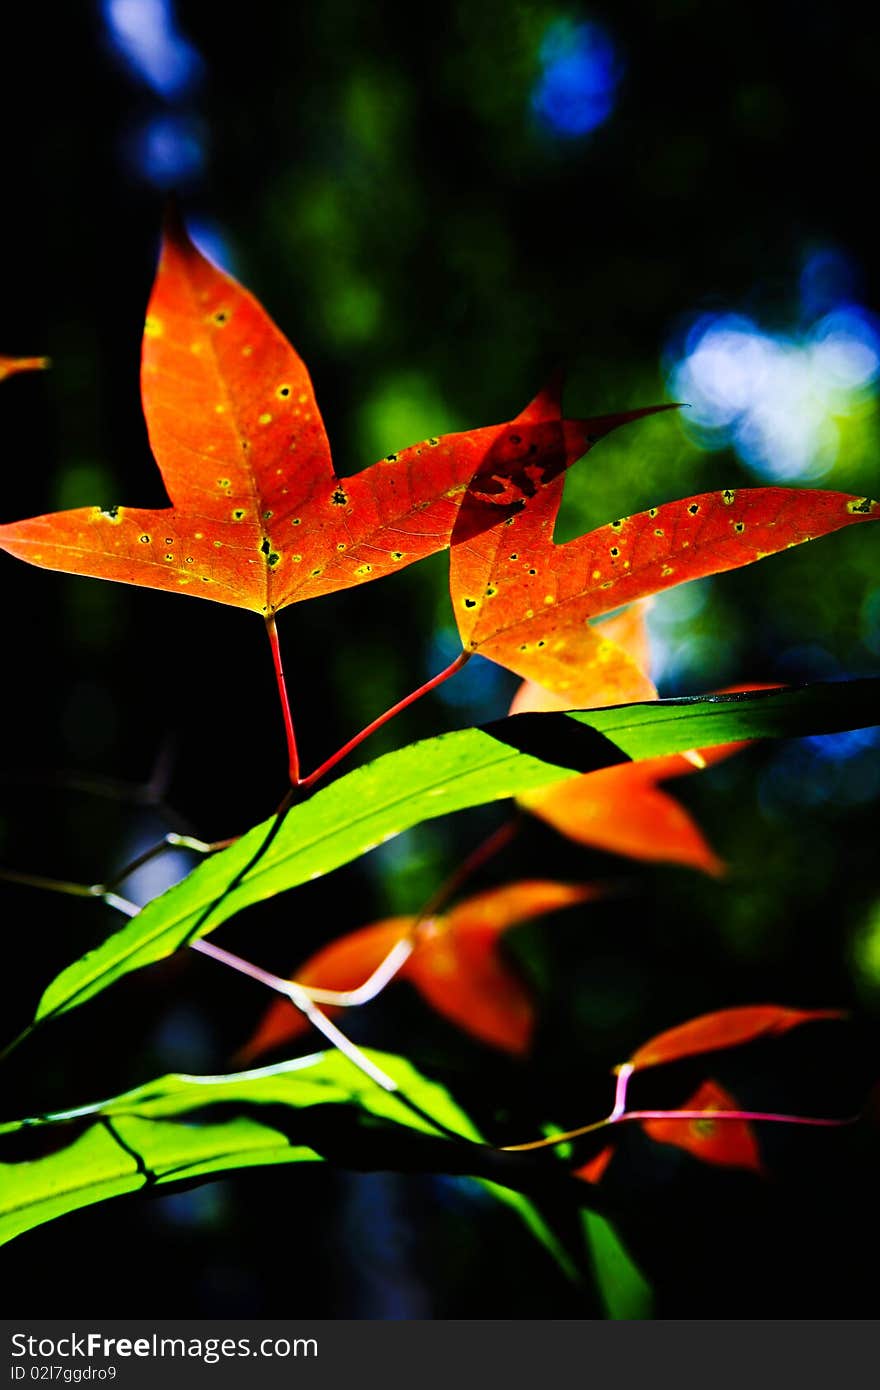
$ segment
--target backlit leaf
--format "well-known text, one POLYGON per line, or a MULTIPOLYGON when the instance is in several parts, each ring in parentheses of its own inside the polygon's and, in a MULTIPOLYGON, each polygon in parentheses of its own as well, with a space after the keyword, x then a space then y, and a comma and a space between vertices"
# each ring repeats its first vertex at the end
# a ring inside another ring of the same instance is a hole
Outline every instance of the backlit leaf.
MULTIPOLYGON (((528 1048, 534 1024, 534 1010, 529 991, 498 951, 498 939, 509 927, 597 896, 597 888, 532 879, 492 889, 464 901, 445 916, 436 916, 419 924, 413 951, 397 977, 409 981, 442 1016, 486 1043, 520 1055, 528 1048)), ((346 993, 363 985, 396 943, 411 933, 418 923, 415 917, 396 917, 369 925, 337 939, 311 957, 292 977, 301 984, 346 993)), ((256 1033, 240 1055, 245 1061, 309 1031, 305 1018, 283 999, 270 1006, 256 1033)), ((328 1013, 335 1014, 342 1010, 325 1006, 328 1013)))
POLYGON ((458 731, 402 748, 340 778, 288 812, 281 828, 254 868, 248 868, 273 826, 271 820, 258 825, 149 904, 117 932, 60 973, 47 988, 38 1006, 37 1021, 74 1008, 132 970, 159 960, 253 904, 333 870, 410 827, 451 812, 519 794, 623 759, 663 755, 736 739, 824 733, 874 725, 880 703, 880 680, 862 680, 751 694, 695 697, 579 713, 521 715, 483 728, 458 731))
POLYGON ((254 1166, 330 1159, 344 1165, 347 1155, 356 1155, 358 1167, 390 1167, 396 1153, 414 1171, 473 1173, 487 1190, 516 1213, 568 1275, 573 1272, 568 1259, 529 1198, 483 1175, 494 1170, 492 1156, 476 1142, 481 1138, 470 1120, 441 1086, 425 1078, 403 1058, 372 1051, 370 1058, 397 1081, 406 1097, 422 1109, 423 1115, 364 1077, 338 1052, 324 1052, 248 1073, 219 1076, 167 1075, 107 1101, 58 1114, 0 1125, 0 1243, 63 1214, 112 1197, 254 1166), (431 1123, 431 1119, 462 1138, 455 1142, 431 1123))
MULTIPOLYGON (((631 663, 616 673, 608 685, 594 684, 583 698, 582 708, 596 708, 617 703, 656 698, 657 692, 650 678, 651 658, 646 616, 653 600, 648 599, 631 604, 620 613, 602 620, 599 625, 601 638, 621 648, 631 663), (625 678, 627 671, 631 678, 628 684, 625 678)), ((569 710, 576 707, 568 696, 549 690, 532 680, 525 680, 518 689, 510 706, 509 714, 569 710)))
POLYGON ((482 500, 483 524, 493 524, 558 475, 612 429, 651 411, 631 411, 587 421, 562 420, 555 391, 544 392, 512 422, 424 440, 345 480, 337 477, 310 379, 303 362, 252 295, 209 262, 192 244, 178 218, 170 215, 146 320, 142 365, 142 396, 151 444, 172 504, 155 511, 108 502, 0 526, 0 547, 35 565, 207 598, 267 614, 299 601, 382 577, 447 547, 467 487, 482 500))
MULTIPOLYGON (((524 793, 517 799, 520 805, 577 843, 648 862, 674 863, 717 875, 723 872, 723 865, 689 812, 678 801, 651 783, 638 764, 626 764, 587 774, 573 781, 524 793)), ((687 768, 686 760, 680 756, 675 760, 687 768)), ((666 759, 649 761, 666 764, 666 759)))
POLYGON ((596 684, 607 690, 630 691, 634 678, 632 658, 590 620, 616 608, 686 581, 736 568, 849 525, 879 518, 880 502, 840 492, 775 487, 711 492, 658 506, 634 516, 619 519, 564 545, 554 545, 552 538, 565 480, 562 474, 532 498, 528 507, 499 524, 488 526, 484 499, 475 492, 465 500, 455 527, 451 555, 451 596, 464 650, 478 653, 566 698, 574 706, 586 706, 596 684))

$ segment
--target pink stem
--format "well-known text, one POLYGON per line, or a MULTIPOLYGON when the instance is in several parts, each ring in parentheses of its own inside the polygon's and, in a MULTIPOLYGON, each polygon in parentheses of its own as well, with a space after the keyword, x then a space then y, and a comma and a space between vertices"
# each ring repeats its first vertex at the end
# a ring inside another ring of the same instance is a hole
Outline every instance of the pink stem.
POLYGON ((288 981, 204 939, 189 942, 189 948, 227 966, 285 996, 331 1044, 339 1050, 354 1066, 386 1092, 393 1093, 398 1091, 397 1082, 383 1071, 325 1016, 305 992, 294 982, 288 981))
POLYGON ((859 1117, 833 1118, 808 1117, 781 1113, 736 1110, 634 1110, 609 1118, 608 1123, 618 1123, 623 1121, 666 1120, 694 1121, 705 1120, 772 1122, 821 1127, 836 1127, 855 1123, 859 1117))
POLYGON ((519 820, 514 818, 502 825, 475 849, 452 876, 448 878, 422 907, 412 922, 407 935, 398 940, 364 982, 355 989, 340 991, 326 990, 313 986, 308 987, 309 996, 317 1003, 339 1007, 359 1007, 375 999, 401 970, 416 948, 423 925, 437 914, 468 879, 505 846, 515 835, 519 827, 519 820))
POLYGON ((624 1115, 626 1103, 626 1096, 629 1080, 634 1070, 633 1063, 625 1063, 620 1066, 617 1072, 617 1078, 613 1108, 609 1118, 609 1122, 615 1122, 624 1115))

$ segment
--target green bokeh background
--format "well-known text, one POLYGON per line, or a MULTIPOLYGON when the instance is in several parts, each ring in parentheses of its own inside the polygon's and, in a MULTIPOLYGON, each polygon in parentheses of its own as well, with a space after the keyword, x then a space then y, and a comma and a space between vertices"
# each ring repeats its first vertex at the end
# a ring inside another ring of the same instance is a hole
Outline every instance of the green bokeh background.
MULTIPOLYGON (((852 6, 675 2, 648 5, 438 4, 430 12, 343 0, 224 8, 180 1, 177 21, 204 61, 202 82, 169 109, 193 121, 206 161, 180 188, 187 214, 222 234, 235 271, 258 295, 307 361, 342 475, 423 436, 509 418, 562 363, 570 414, 601 413, 665 399, 664 353, 689 315, 713 309, 746 309, 771 327, 793 321, 801 260, 813 245, 836 245, 859 270, 861 303, 880 303, 871 192, 878 33, 855 30, 852 6), (624 64, 615 112, 592 136, 563 141, 539 127, 530 105, 543 34, 558 19, 604 23, 624 64)), ((623 880, 618 898, 511 933, 508 946, 542 1001, 534 1057, 516 1064, 463 1038, 398 989, 350 1026, 358 1039, 402 1053, 449 1085, 484 1130, 511 1141, 591 1118, 608 1106, 608 1068, 654 1031, 709 1009, 756 1001, 853 1009, 851 1030, 827 1026, 722 1059, 712 1072, 750 1106, 846 1115, 864 1104, 875 1082, 880 991, 880 909, 875 869, 879 748, 836 759, 807 743, 761 748, 675 787, 731 868, 723 882, 576 850, 536 823, 480 882, 530 875, 623 880)), ((171 824, 210 838, 232 835, 266 814, 283 791, 284 751, 265 636, 250 613, 39 571, 2 557, 5 645, 0 861, 20 869, 84 882, 103 878, 171 824), (159 766, 174 814, 88 790, 108 777, 142 788, 159 766)), ((11 16, 5 54, 2 352, 51 354, 53 372, 3 387, 4 520, 91 502, 164 503, 139 409, 139 334, 155 260, 163 194, 136 170, 131 133, 166 107, 111 51, 98 4, 11 16)), ((172 1316, 599 1317, 598 1297, 571 1289, 509 1215, 465 1181, 314 1169, 245 1175, 171 1197, 121 1201, 56 1222, 5 1250, 12 1313, 172 1316), (84 1247, 103 1254, 90 1272, 80 1266, 84 1247)), ((831 1135, 780 1129, 762 1135, 770 1180, 709 1169, 631 1133, 607 1179, 624 1235, 654 1286, 656 1316, 872 1316, 870 1269, 876 1237, 876 1107, 863 1125, 831 1135)), ((876 673, 880 642, 876 537, 867 526, 661 599, 654 616, 677 656, 663 693, 691 693, 742 680, 788 681, 876 673)), ((3 1066, 4 1118, 88 1101, 169 1070, 223 1071, 262 1013, 263 995, 206 961, 179 958, 142 973, 52 1028, 3 1066)), ((305 763, 311 767, 370 718, 448 662, 455 650, 443 555, 389 580, 287 611, 279 622, 305 763)), ((218 940, 284 972, 329 937, 379 916, 414 910, 505 812, 492 808, 431 824, 223 929, 218 940)), ((669 413, 619 432, 570 475, 557 538, 687 492, 754 483, 732 452, 704 453, 669 413)), ((46 980, 115 925, 103 907, 4 887, 4 1036, 25 1023, 46 980)), ((363 755, 504 713, 516 682, 474 661, 460 679, 377 734, 363 755)), ((871 399, 851 421, 828 486, 878 493, 878 415, 871 399)), ((658 1104, 683 1100, 691 1073, 670 1078, 658 1104)))

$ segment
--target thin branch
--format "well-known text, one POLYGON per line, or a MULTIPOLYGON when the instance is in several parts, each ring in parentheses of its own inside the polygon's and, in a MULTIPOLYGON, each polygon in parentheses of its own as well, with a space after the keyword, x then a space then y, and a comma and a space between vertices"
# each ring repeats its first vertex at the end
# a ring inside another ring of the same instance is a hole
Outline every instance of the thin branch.
MULTIPOLYGON (((422 906, 405 937, 395 943, 385 957, 361 985, 349 990, 339 991, 296 983, 298 988, 315 1003, 342 1008, 360 1007, 374 1000, 398 974, 417 946, 420 933, 463 884, 512 840, 519 829, 519 817, 513 817, 478 845, 458 868, 422 906)), ((227 847, 233 840, 210 843, 169 832, 164 839, 148 849, 106 882, 88 887, 72 884, 61 886, 58 881, 0 870, 0 876, 32 886, 109 900, 109 892, 136 870, 170 847, 178 847, 205 854, 227 847)), ((283 802, 280 811, 287 809, 283 802)))
MULTIPOLYGON (((402 1092, 394 1079, 380 1068, 319 1010, 310 989, 272 973, 204 939, 189 941, 189 948, 235 970, 285 996, 331 1044, 366 1077, 450 1138, 478 1143, 479 1147, 495 1152, 518 1153, 552 1148, 624 1122, 655 1120, 787 1123, 802 1126, 834 1128, 856 1123, 860 1117, 828 1118, 742 1110, 625 1110, 628 1083, 635 1069, 631 1062, 618 1067, 614 1102, 611 1112, 604 1118, 581 1127, 524 1143, 498 1146, 481 1141, 470 1141, 431 1116, 402 1092)), ((140 907, 112 892, 102 891, 100 885, 88 886, 0 869, 0 879, 75 896, 98 898, 128 917, 136 916, 140 907)), ((10 1053, 32 1030, 27 1029, 0 1053, 0 1059, 10 1053)))
POLYGON ((483 867, 514 839, 521 826, 521 818, 517 813, 495 830, 470 853, 458 867, 441 885, 422 907, 418 915, 420 921, 434 916, 442 910, 453 896, 483 867))
MULTIPOLYGON (((311 1000, 306 990, 206 940, 198 940, 188 943, 191 949, 233 969, 285 996, 331 1044, 371 1080, 388 1092, 398 1092, 398 1084, 374 1063, 331 1022, 311 1000)), ((136 916, 140 910, 136 904, 96 885, 88 886, 0 869, 0 879, 79 897, 98 898, 129 918, 136 916)))
POLYGON ((396 976, 416 949, 420 936, 447 903, 471 877, 513 839, 521 825, 519 817, 515 816, 504 823, 474 849, 453 874, 449 876, 423 905, 413 920, 405 936, 395 943, 384 958, 361 985, 349 990, 340 991, 311 986, 306 987, 309 995, 315 1002, 342 1008, 359 1007, 374 1000, 396 976))
POLYGON ((306 991, 296 984, 261 968, 206 940, 202 939, 190 943, 190 948, 217 961, 282 994, 300 1011, 317 1030, 357 1068, 386 1092, 395 1093, 399 1090, 397 1083, 374 1063, 329 1020, 314 1003, 306 991))
POLYGON ((361 985, 351 990, 338 991, 312 986, 298 985, 317 1003, 343 1008, 359 1007, 375 999, 396 976, 413 953, 418 941, 412 930, 409 935, 396 942, 382 961, 361 985))
POLYGON ((0 772, 0 785, 47 787, 57 788, 131 804, 152 809, 163 815, 183 833, 190 833, 191 827, 189 820, 167 802, 166 797, 170 775, 172 753, 167 742, 160 750, 153 770, 146 782, 133 782, 97 775, 87 775, 72 771, 50 773, 16 772, 0 772))
POLYGON ((93 887, 93 894, 97 896, 123 882, 137 870, 171 849, 182 849, 195 853, 207 855, 228 847, 235 842, 236 837, 214 842, 207 842, 190 835, 182 835, 175 832, 167 832, 161 839, 138 855, 101 884, 93 887))
POLYGON ((626 1110, 626 1097, 629 1081, 635 1070, 633 1063, 626 1063, 617 1068, 617 1078, 613 1108, 607 1117, 582 1127, 523 1144, 503 1146, 504 1152, 523 1152, 546 1148, 577 1139, 622 1122, 653 1120, 694 1121, 751 1121, 777 1123, 788 1123, 805 1126, 838 1127, 856 1122, 859 1116, 833 1119, 766 1112, 736 1110, 626 1110))
POLYGON ((11 869, 0 868, 0 879, 23 886, 39 888, 60 893, 65 895, 81 897, 93 897, 101 895, 95 893, 92 886, 60 880, 53 879, 40 875, 31 874, 11 869))

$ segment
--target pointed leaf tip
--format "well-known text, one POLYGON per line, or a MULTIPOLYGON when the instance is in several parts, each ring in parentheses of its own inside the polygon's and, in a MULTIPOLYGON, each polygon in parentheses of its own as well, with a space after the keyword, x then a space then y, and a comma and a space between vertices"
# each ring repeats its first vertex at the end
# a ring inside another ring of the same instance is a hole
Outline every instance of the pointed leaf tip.
POLYGON ((578 457, 614 430, 630 423, 634 423, 643 418, 678 408, 677 403, 662 403, 585 419, 564 420, 567 450, 574 457, 578 457))
POLYGON ((0 355, 0 382, 15 374, 46 369, 51 365, 49 357, 9 357, 0 355))
POLYGON ((607 1145, 588 1161, 573 1171, 572 1176, 578 1179, 595 1185, 599 1183, 604 1175, 615 1153, 615 1145, 607 1145))
POLYGON ((565 379, 565 370, 559 366, 552 373, 542 388, 516 418, 519 423, 539 422, 562 418, 562 398, 565 379))
POLYGON ((177 193, 171 193, 167 198, 163 207, 162 222, 162 230, 163 238, 189 246, 193 244, 186 227, 177 193))

